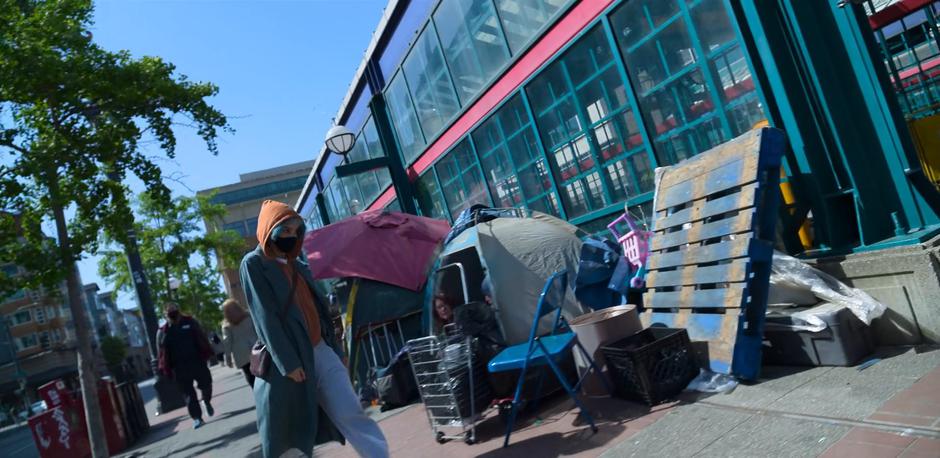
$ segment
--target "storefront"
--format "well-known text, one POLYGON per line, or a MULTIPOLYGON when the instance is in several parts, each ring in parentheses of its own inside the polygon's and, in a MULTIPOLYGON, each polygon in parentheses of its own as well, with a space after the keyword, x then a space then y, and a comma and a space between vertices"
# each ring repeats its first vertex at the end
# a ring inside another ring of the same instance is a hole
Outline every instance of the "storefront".
POLYGON ((322 151, 298 205, 313 227, 335 221, 367 208, 402 208, 386 168, 338 178, 333 172, 337 164, 384 156, 401 159, 419 213, 450 220, 472 204, 527 208, 560 216, 591 233, 600 233, 626 206, 649 216, 654 185, 653 169, 696 155, 765 122, 787 131, 792 150, 787 157, 786 209, 781 240, 790 252, 841 253, 914 243, 940 232, 940 198, 923 174, 899 104, 880 56, 863 6, 853 2, 768 0, 487 0, 470 1, 392 1, 336 120, 358 133, 355 149, 346 159, 322 151))

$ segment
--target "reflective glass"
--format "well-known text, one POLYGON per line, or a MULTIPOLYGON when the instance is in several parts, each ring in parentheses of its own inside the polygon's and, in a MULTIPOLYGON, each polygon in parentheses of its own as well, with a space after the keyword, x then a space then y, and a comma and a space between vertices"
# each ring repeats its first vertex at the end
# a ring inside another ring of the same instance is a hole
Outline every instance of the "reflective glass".
POLYGON ((433 17, 458 95, 462 102, 466 103, 479 93, 504 65, 509 59, 509 52, 491 0, 445 0, 440 3, 433 17))
POLYGON ((494 0, 508 43, 514 55, 524 49, 534 37, 561 9, 572 0, 494 0))
POLYGON ((406 77, 420 125, 425 137, 429 139, 435 137, 459 110, 459 103, 440 48, 433 23, 429 23, 417 40, 406 59, 402 68, 406 77))
POLYGON ((447 213, 443 198, 434 175, 433 171, 428 171, 417 180, 416 185, 416 193, 419 206, 422 215, 430 218, 447 219, 447 213))
POLYGON ((386 94, 388 106, 392 121, 405 162, 409 164, 419 155, 424 146, 424 141, 405 80, 400 72, 389 85, 386 94))
POLYGON ((690 11, 693 24, 697 31, 701 45, 706 53, 715 49, 735 39, 735 33, 731 23, 729 15, 725 8, 722 0, 703 0, 690 11))

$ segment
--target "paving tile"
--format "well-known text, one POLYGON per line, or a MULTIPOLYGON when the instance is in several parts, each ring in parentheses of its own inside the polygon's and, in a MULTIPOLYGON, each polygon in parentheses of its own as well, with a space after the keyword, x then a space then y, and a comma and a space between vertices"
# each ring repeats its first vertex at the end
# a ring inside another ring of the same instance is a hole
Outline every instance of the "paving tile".
POLYGON ((861 443, 884 445, 901 448, 905 448, 914 442, 915 438, 894 433, 876 430, 871 428, 855 427, 841 440, 850 442, 861 443))
POLYGON ((897 458, 903 451, 903 449, 894 447, 872 444, 862 444, 840 441, 820 455, 820 458, 897 458))
POLYGON ((925 453, 908 450, 906 450, 898 457, 903 458, 937 458, 940 454, 936 453, 925 453))
MULTIPOLYGON (((909 398, 901 399, 893 399, 888 401, 878 409, 879 412, 894 413, 937 418, 935 417, 940 417, 940 403, 933 402, 929 399, 916 399, 924 396, 914 396, 913 399, 909 398)), ((937 392, 940 393, 940 387, 937 392)))
POLYGON ((929 438, 917 438, 914 442, 908 449, 910 451, 922 453, 933 453, 935 456, 940 457, 940 440, 929 438))
POLYGON ((885 422, 911 426, 918 426, 925 427, 930 426, 934 423, 935 419, 922 417, 905 415, 900 414, 879 412, 868 416, 869 420, 885 422))

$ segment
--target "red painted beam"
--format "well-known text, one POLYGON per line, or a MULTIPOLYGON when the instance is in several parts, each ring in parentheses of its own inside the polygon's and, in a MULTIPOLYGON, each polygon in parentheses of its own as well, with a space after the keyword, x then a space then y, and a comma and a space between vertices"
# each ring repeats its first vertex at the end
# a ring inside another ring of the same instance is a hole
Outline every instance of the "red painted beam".
POLYGON ((877 13, 869 17, 868 21, 872 29, 876 30, 908 15, 920 9, 929 5, 933 0, 902 0, 883 9, 877 13))
MULTIPOLYGON (((614 0, 582 0, 572 8, 546 33, 470 107, 431 145, 408 170, 409 177, 415 179, 429 167, 468 132, 478 122, 487 116, 498 105, 522 85, 522 83, 534 74, 560 50, 593 21, 611 4, 614 0)), ((368 209, 383 208, 395 198, 394 190, 389 187, 368 209)))

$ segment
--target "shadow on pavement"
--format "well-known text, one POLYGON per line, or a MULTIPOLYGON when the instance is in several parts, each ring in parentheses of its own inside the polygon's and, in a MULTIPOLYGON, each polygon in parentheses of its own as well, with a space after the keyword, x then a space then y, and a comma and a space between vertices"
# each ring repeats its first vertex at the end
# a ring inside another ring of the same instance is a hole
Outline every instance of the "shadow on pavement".
POLYGON ((255 423, 249 423, 231 430, 228 434, 217 436, 205 441, 193 443, 187 450, 187 457, 193 457, 202 456, 207 452, 214 449, 223 447, 229 443, 235 442, 248 436, 257 435, 258 432, 255 423))

